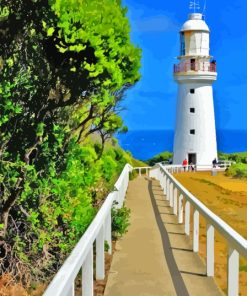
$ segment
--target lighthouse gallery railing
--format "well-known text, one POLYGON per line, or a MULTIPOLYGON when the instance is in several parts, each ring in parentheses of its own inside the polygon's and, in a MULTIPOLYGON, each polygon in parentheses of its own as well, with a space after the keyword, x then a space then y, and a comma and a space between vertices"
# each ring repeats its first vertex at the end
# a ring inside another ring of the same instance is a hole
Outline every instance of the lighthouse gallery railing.
POLYGON ((182 73, 185 72, 197 71, 206 72, 216 72, 216 63, 214 62, 198 61, 194 61, 192 62, 183 62, 174 65, 174 74, 182 72, 182 73))
POLYGON ((216 229, 226 240, 228 244, 228 273, 227 277, 228 283, 228 296, 235 296, 239 295, 239 254, 246 258, 247 258, 247 241, 238 233, 220 218, 211 211, 201 202, 195 197, 172 176, 171 172, 176 172, 181 171, 181 166, 164 166, 161 164, 157 164, 154 168, 150 170, 150 177, 153 177, 159 181, 162 188, 170 205, 173 209, 173 213, 178 216, 178 223, 182 224, 184 221, 185 234, 189 236, 190 232, 190 207, 193 206, 193 252, 199 252, 199 215, 201 214, 207 222, 207 235, 206 260, 207 276, 214 276, 214 259, 215 255, 214 244, 214 229, 216 229), (183 209, 183 199, 185 199, 185 209, 183 209), (183 219, 183 213, 185 216, 183 219))

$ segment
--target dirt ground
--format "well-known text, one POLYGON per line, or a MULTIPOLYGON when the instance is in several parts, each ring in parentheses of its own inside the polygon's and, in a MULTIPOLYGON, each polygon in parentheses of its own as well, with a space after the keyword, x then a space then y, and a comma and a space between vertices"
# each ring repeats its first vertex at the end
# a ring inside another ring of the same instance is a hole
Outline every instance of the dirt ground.
MULTIPOLYGON (((211 210, 221 218, 246 239, 247 235, 247 181, 225 176, 223 172, 218 172, 217 176, 211 176, 211 172, 190 172, 186 173, 174 174, 178 181, 182 184, 194 195, 211 210)), ((227 281, 227 244, 223 237, 216 231, 215 234, 215 272, 216 280, 222 290, 226 293, 227 281)), ((242 258, 240 257, 240 296, 247 296, 247 259, 242 258)), ((200 249, 199 253, 205 260, 206 256, 206 224, 204 219, 200 216, 200 249)))

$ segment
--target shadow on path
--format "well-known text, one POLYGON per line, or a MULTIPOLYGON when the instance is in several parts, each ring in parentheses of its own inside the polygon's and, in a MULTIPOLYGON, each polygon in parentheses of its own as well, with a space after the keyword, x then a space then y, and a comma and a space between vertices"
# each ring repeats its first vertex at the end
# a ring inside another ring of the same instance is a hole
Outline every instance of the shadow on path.
POLYGON ((189 296, 189 294, 179 270, 173 254, 172 251, 171 244, 169 238, 168 233, 161 218, 160 214, 173 215, 169 213, 160 213, 158 208, 153 190, 154 189, 152 188, 157 186, 153 186, 153 183, 150 179, 148 182, 148 188, 151 199, 153 209, 155 214, 157 225, 158 225, 162 241, 163 247, 164 252, 167 263, 172 279, 174 287, 178 296, 189 296))

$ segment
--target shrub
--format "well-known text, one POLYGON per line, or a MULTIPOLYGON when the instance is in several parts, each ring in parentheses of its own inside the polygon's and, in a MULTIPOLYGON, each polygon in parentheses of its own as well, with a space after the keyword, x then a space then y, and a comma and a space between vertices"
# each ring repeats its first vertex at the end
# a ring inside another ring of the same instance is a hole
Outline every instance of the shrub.
POLYGON ((247 164, 240 163, 236 163, 238 164, 235 164, 231 166, 227 169, 226 174, 227 176, 231 176, 241 178, 247 178, 247 164))
POLYGON ((246 165, 247 161, 247 152, 231 153, 230 154, 219 152, 218 154, 218 158, 222 160, 225 160, 234 161, 238 163, 245 163, 246 165))
POLYGON ((147 161, 147 163, 151 166, 159 162, 166 161, 170 161, 171 157, 172 159, 173 154, 170 152, 166 151, 164 152, 163 152, 155 156, 147 161))
POLYGON ((132 170, 134 171, 130 172, 129 177, 130 180, 132 180, 136 178, 138 174, 136 170, 132 170))
POLYGON ((130 209, 128 209, 124 204, 123 207, 119 209, 115 208, 112 209, 112 226, 113 238, 123 237, 122 236, 128 231, 128 227, 130 224, 129 220, 130 218, 130 209))

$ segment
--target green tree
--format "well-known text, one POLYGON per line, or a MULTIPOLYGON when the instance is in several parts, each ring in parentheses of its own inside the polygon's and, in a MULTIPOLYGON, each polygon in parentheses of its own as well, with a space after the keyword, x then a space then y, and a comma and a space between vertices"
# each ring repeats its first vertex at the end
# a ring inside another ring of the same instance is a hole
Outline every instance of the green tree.
POLYGON ((9 271, 21 277, 31 274, 42 280, 57 268, 66 254, 86 228, 95 214, 94 203, 100 194, 96 189, 99 184, 112 178, 115 169, 119 171, 120 167, 115 165, 117 153, 109 157, 104 155, 103 148, 106 141, 113 133, 122 128, 123 123, 118 114, 124 92, 139 79, 140 50, 131 44, 129 34, 130 30, 125 9, 118 0, 87 0, 83 1, 65 0, 0 0, 0 181, 0 246, 1 250, 0 267, 2 272, 9 271), (101 141, 97 149, 87 141, 91 133, 97 133, 101 141))

